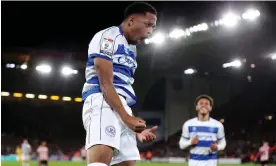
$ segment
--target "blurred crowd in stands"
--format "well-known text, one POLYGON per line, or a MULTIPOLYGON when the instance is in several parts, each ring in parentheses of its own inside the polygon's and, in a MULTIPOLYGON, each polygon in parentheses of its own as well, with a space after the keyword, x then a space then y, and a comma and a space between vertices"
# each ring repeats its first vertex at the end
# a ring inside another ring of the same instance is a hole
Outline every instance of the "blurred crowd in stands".
MULTIPOLYGON (((242 129, 239 133, 232 133, 227 135, 227 148, 223 151, 219 153, 219 157, 224 158, 241 158, 243 162, 254 162, 255 156, 258 152, 259 147, 262 145, 262 140, 267 140, 271 147, 276 145, 276 133, 271 133, 264 138, 256 133, 247 133, 242 129)), ((180 131, 170 137, 166 140, 159 141, 148 147, 144 149, 141 149, 141 159, 149 160, 153 157, 188 157, 189 154, 187 150, 185 151, 180 150, 178 146, 178 142, 180 137, 180 131)), ((70 160, 74 157, 81 157, 82 140, 74 141, 68 141, 64 140, 58 141, 58 140, 54 143, 49 141, 48 145, 50 154, 50 160, 70 160)), ((1 151, 2 155, 15 154, 16 149, 21 143, 23 139, 12 136, 4 135, 2 133, 2 146, 1 151)), ((40 145, 40 140, 29 140, 32 147, 32 149, 36 149, 40 145)), ((270 161, 273 163, 276 163, 276 151, 271 153, 270 161)), ((33 154, 33 158, 37 157, 36 156, 35 150, 34 150, 33 154)))

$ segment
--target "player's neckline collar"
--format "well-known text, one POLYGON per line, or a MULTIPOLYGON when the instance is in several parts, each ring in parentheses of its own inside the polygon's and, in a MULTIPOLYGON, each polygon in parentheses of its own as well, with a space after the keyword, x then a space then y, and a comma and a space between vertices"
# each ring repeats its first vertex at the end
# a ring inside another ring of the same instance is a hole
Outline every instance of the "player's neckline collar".
POLYGON ((120 34, 123 36, 123 33, 121 25, 118 26, 120 34))
POLYGON ((210 121, 210 116, 207 121, 200 121, 198 117, 196 117, 198 121, 202 122, 206 122, 210 121))

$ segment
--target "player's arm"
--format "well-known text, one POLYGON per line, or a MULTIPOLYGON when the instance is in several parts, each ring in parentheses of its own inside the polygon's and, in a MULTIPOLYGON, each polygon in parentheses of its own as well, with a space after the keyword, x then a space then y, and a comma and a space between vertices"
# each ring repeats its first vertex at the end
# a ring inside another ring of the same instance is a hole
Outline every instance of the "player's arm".
POLYGON ((220 151, 225 149, 226 145, 226 142, 224 128, 222 124, 221 125, 218 130, 217 139, 218 140, 216 146, 218 148, 212 148, 213 144, 211 145, 211 149, 216 151, 220 151))
POLYGON ((115 44, 116 40, 115 38, 110 38, 101 36, 101 38, 100 38, 96 36, 91 40, 92 44, 89 48, 89 50, 92 57, 93 55, 94 61, 94 65, 98 76, 100 87, 105 99, 112 109, 118 113, 121 118, 126 124, 129 128, 135 131, 141 132, 145 127, 145 123, 141 118, 131 119, 132 118, 126 111, 123 106, 118 94, 117 93, 114 87, 113 82, 113 67, 112 56, 114 52, 114 48, 116 48, 115 44), (95 48, 99 50, 98 53, 94 53, 95 48), (138 119, 139 119, 139 123, 138 124, 138 119), (99 47, 101 48, 96 48, 99 47))
POLYGON ((181 137, 179 143, 179 145, 180 149, 184 149, 190 146, 194 143, 190 137, 189 130, 188 131, 188 126, 187 122, 185 123, 184 124, 182 128, 182 132, 181 137))
POLYGON ((256 160, 257 160, 261 154, 261 151, 260 151, 256 154, 255 159, 256 160))

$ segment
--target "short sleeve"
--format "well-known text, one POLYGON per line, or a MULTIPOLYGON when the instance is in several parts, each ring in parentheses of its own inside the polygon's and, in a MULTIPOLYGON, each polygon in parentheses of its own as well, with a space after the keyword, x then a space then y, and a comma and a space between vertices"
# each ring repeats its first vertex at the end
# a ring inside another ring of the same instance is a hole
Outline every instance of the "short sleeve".
POLYGON ((217 138, 219 140, 223 139, 225 137, 224 126, 221 124, 220 124, 218 129, 217 138))
POLYGON ((102 58, 107 60, 112 61, 112 56, 116 47, 115 46, 115 41, 116 37, 113 33, 112 35, 108 30, 106 31, 97 33, 92 39, 89 45, 88 52, 89 57, 96 58, 94 57, 102 58))
POLYGON ((190 139, 190 137, 187 121, 185 124, 184 122, 182 129, 182 133, 181 137, 185 139, 190 139))

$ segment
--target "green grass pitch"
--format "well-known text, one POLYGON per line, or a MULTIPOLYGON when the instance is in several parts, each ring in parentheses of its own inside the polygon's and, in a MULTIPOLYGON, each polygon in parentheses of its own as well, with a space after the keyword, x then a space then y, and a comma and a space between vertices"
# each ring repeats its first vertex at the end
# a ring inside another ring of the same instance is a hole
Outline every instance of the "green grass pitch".
MULTIPOLYGON (((82 162, 74 162, 63 161, 59 162, 51 162, 50 161, 49 166, 86 166, 86 163, 82 162)), ((162 163, 137 163, 137 166, 187 166, 187 164, 180 164, 162 163)), ((5 162, 1 161, 1 166, 21 166, 20 162, 8 162, 10 161, 5 162)), ((260 166, 256 164, 247 164, 237 165, 236 164, 232 165, 226 164, 222 164, 218 166, 260 166)), ((36 162, 31 162, 30 166, 38 166, 38 163, 36 162)), ((268 165, 271 166, 276 166, 275 164, 273 165, 268 165)))

